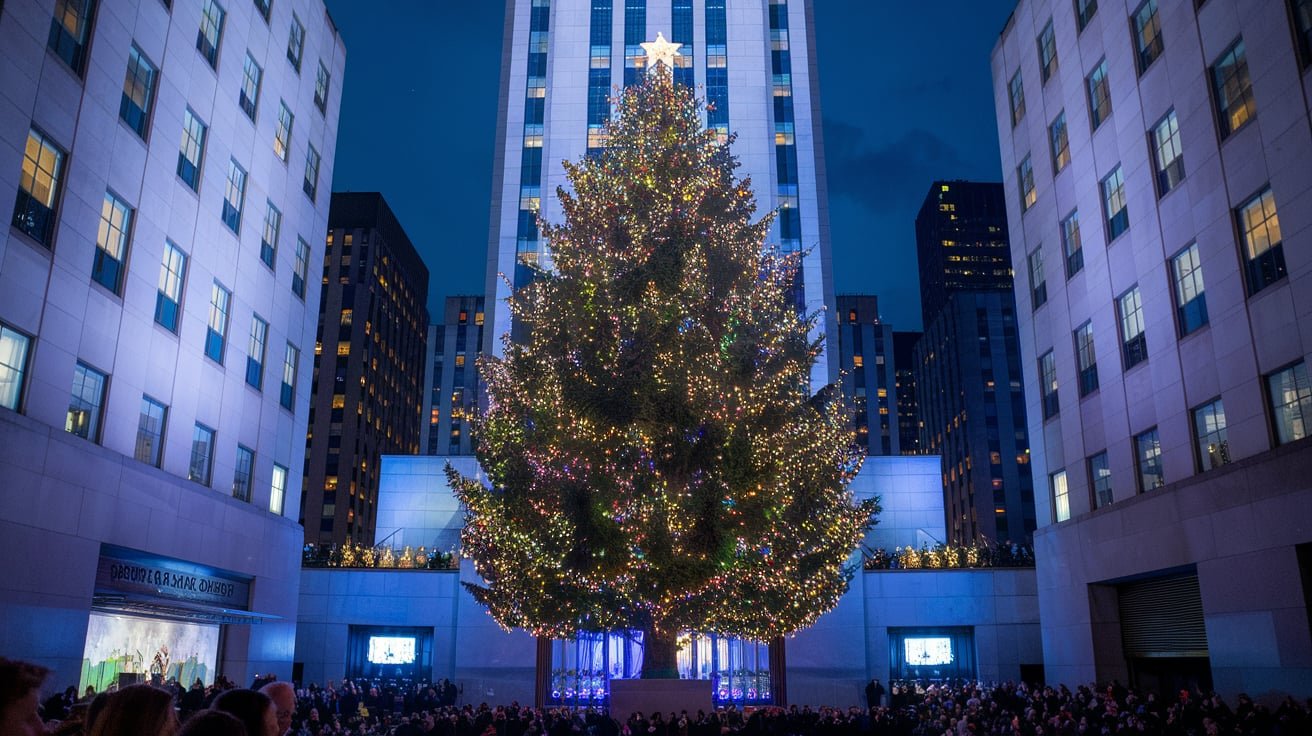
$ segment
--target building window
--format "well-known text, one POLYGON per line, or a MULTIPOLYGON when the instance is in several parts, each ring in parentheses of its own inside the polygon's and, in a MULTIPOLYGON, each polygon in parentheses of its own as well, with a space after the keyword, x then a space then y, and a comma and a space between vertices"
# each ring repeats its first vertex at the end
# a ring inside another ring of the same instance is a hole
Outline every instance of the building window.
POLYGON ((292 277, 292 290, 297 297, 304 299, 306 281, 308 272, 309 252, 309 246, 303 239, 298 236, 295 257, 295 268, 292 277))
POLYGON ((1066 279, 1070 279, 1081 270, 1084 264, 1082 250, 1082 242, 1079 223, 1078 211, 1073 211, 1061 224, 1063 250, 1065 258, 1066 279))
POLYGON ((1011 117, 1013 128, 1022 120, 1025 114, 1025 102, 1022 79, 1020 70, 1017 71, 1009 83, 1009 94, 1011 117))
POLYGON ((330 72, 321 60, 318 63, 315 87, 314 103, 322 113, 326 113, 326 106, 330 83, 330 72))
POLYGON ((1124 189, 1124 181, 1121 167, 1118 165, 1101 183, 1105 220, 1109 242, 1127 230, 1129 225, 1127 202, 1124 189))
POLYGON ((1153 62, 1159 57, 1164 49, 1156 0, 1145 0, 1134 13, 1132 17, 1139 73, 1144 73, 1153 62))
POLYGON ((312 202, 315 200, 317 192, 317 181, 320 163, 320 155, 311 144, 307 148, 307 154, 303 186, 304 193, 309 197, 312 202))
POLYGON ((287 58, 297 72, 300 73, 303 54, 305 37, 305 30, 298 17, 294 13, 290 28, 287 52, 287 58))
POLYGON ((1032 309, 1036 310, 1045 303, 1047 298, 1046 283, 1043 270, 1042 252, 1041 247, 1028 254, 1027 259, 1031 287, 1032 309))
POLYGON ((1022 212, 1026 211, 1035 204, 1037 197, 1032 166, 1028 154, 1022 161, 1017 170, 1022 212))
POLYGON ((1075 11, 1078 30, 1083 31, 1091 21, 1097 10, 1097 0, 1075 0, 1075 11))
POLYGON ((288 343, 286 347, 280 395, 280 405, 289 410, 294 410, 297 364, 299 360, 299 349, 288 343))
POLYGON ((275 134, 274 149, 275 153, 279 159, 285 162, 288 157, 290 145, 290 138, 294 120, 294 116, 284 101, 280 100, 280 106, 275 134))
POLYGON ((280 211, 269 201, 266 208, 266 216, 262 236, 260 258, 270 269, 274 268, 277 246, 280 234, 281 220, 282 216, 280 211))
POLYGON ((1304 67, 1312 66, 1312 0, 1292 0, 1292 8, 1300 53, 1304 67))
POLYGON ((158 71, 134 43, 130 50, 119 114, 120 118, 141 138, 146 138, 158 71))
POLYGON ((19 411, 27 369, 27 358, 30 347, 30 338, 0 322, 0 407, 14 411, 19 411))
POLYGON ((1223 140, 1247 123, 1255 114, 1255 104, 1246 59, 1244 42, 1240 38, 1215 61, 1211 68, 1211 74, 1221 136, 1223 140))
POLYGON ((251 499, 251 485, 254 462, 254 452, 241 445, 237 445, 232 494, 234 498, 249 503, 251 499))
POLYGON ((51 245, 57 218, 57 202, 66 154, 47 137, 35 129, 29 129, 20 174, 20 179, 12 222, 13 226, 47 247, 51 245))
POLYGON ((1171 263, 1175 292, 1177 319, 1182 336, 1190 334, 1208 323, 1208 316, 1203 279, 1197 244, 1195 242, 1173 257, 1171 263))
POLYGON ((257 315, 253 315, 248 343, 248 357, 246 369, 246 383, 258 390, 262 390, 263 368, 265 358, 268 324, 257 315))
POLYGON ((107 376, 80 362, 75 367, 70 402, 66 418, 66 431, 70 433, 94 442, 98 441, 107 380, 107 376))
POLYGON ((117 295, 120 291, 124 263, 126 259, 133 211, 128 205, 107 190, 102 205, 102 211, 97 235, 96 250, 93 262, 92 279, 117 295))
POLYGON ((215 436, 215 431, 197 422, 194 428, 191 453, 189 464, 188 479, 206 486, 210 484, 215 436))
POLYGON ((173 332, 177 333, 180 311, 180 303, 187 259, 186 255, 170 241, 166 241, 159 279, 155 312, 155 322, 173 332))
POLYGON ((1185 171, 1176 112, 1172 109, 1152 130, 1149 135, 1156 177, 1158 196, 1163 196, 1177 186, 1185 176, 1185 171))
POLYGON ((1044 27, 1037 40, 1042 82, 1046 83, 1057 70, 1058 58, 1055 43, 1055 36, 1052 19, 1044 27))
POLYGON ((262 80, 262 69, 248 50, 245 58, 242 84, 239 94, 239 105, 251 120, 255 120, 262 80))
POLYGON ((1086 79, 1086 84, 1092 129, 1096 130, 1110 115, 1112 111, 1109 88, 1107 77, 1107 67, 1105 59, 1100 61, 1093 71, 1086 79))
POLYGON ((1084 397, 1098 388, 1099 384, 1093 333, 1091 321, 1087 321, 1076 330, 1074 334, 1079 374, 1079 384, 1080 396, 1084 397))
POLYGON ((207 126, 198 119, 189 107, 184 112, 182 137, 176 171, 178 176, 194 191, 198 191, 200 180, 201 165, 207 133, 207 126))
POLYGON ((284 467, 274 463, 272 475, 269 511, 279 516, 283 515, 284 511, 288 470, 284 467))
POLYGON ((272 0, 254 0, 257 9, 263 19, 267 22, 269 21, 271 13, 272 0))
POLYGON ((1054 522, 1059 523, 1068 520, 1071 516, 1070 511, 1068 485, 1066 472, 1062 470, 1050 475, 1050 483, 1053 499, 1053 508, 1054 522))
POLYGON ((1249 293, 1254 294, 1285 277, 1286 267, 1283 252, 1281 232, 1272 190, 1268 187, 1238 208, 1237 217, 1243 243, 1249 293))
POLYGON ((1308 436, 1308 427, 1312 419, 1312 386, 1309 382, 1305 363, 1301 361, 1266 377, 1267 385, 1277 437, 1277 444, 1281 445, 1301 439, 1308 436))
POLYGON ((1200 466, 1202 471, 1213 469, 1230 462, 1226 432, 1226 420, 1222 402, 1220 398, 1194 409, 1192 413, 1200 466))
POLYGON ((1088 468, 1091 488, 1093 492, 1094 509, 1109 505, 1113 500, 1111 481, 1111 474, 1107 452, 1104 451, 1088 458, 1088 468))
POLYGON ((1147 359, 1146 339, 1140 292, 1137 285, 1117 299, 1124 362, 1126 370, 1147 359))
POLYGON ((160 467, 162 458, 162 444, 167 414, 167 406, 143 394, 134 455, 135 459, 155 467, 160 467))
POLYGON ((1162 465, 1160 443, 1157 428, 1155 427, 1134 437, 1134 443, 1139 481, 1139 492, 1145 492, 1161 487, 1165 484, 1162 465))
POLYGON ((247 172, 232 158, 225 187, 225 196, 222 209, 222 220, 233 233, 239 233, 247 178, 247 172))
POLYGON ((1062 171, 1070 162, 1068 132, 1064 110, 1059 113, 1057 117, 1049 127, 1049 137, 1054 173, 1062 171))
POLYGON ((211 301, 205 345, 205 355, 215 362, 222 364, 224 360, 224 352, 231 297, 231 293, 216 281, 212 286, 211 301))
POLYGON ((196 47, 212 68, 216 68, 222 30, 226 15, 226 11, 214 0, 205 0, 203 8, 201 21, 197 36, 196 47))
POLYGON ((57 0, 48 38, 48 48, 80 77, 83 73, 94 10, 93 0, 57 0))
POLYGON ((1039 358, 1039 373, 1043 416, 1045 420, 1051 418, 1059 413, 1059 404, 1058 385, 1053 352, 1050 350, 1039 358))

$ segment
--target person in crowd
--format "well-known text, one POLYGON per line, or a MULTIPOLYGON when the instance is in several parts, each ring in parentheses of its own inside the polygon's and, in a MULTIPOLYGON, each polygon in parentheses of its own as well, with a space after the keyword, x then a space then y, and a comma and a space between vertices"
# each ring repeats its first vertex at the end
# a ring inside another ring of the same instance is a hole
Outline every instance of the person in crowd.
POLYGON ((269 697, 274 704, 278 726, 278 736, 285 736, 289 733, 296 710, 296 701, 294 688, 290 683, 279 681, 273 681, 263 686, 260 691, 269 697))
POLYGON ((172 697, 168 691, 146 684, 138 684, 125 687, 107 696, 102 708, 88 725, 87 736, 140 736, 145 733, 154 736, 173 736, 179 728, 179 724, 172 697))
POLYGON ((49 672, 46 668, 30 663, 0 657, 0 734, 19 736, 35 736, 46 733, 39 711, 39 699, 40 689, 49 672))
POLYGON ((276 709, 272 700, 262 692, 245 689, 233 689, 224 692, 215 699, 211 709, 231 714, 243 723, 248 736, 280 736, 276 709))
POLYGON ((196 714, 186 721, 176 736, 248 736, 246 729, 240 720, 228 713, 216 710, 206 710, 196 714))

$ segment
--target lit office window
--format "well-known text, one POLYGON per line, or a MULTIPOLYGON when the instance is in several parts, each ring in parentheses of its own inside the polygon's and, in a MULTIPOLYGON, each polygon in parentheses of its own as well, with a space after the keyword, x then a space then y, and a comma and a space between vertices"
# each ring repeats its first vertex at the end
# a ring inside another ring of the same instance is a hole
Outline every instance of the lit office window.
POLYGON ((1246 59, 1244 42, 1240 38, 1216 60, 1211 68, 1211 74, 1221 136, 1224 139, 1247 123, 1255 114, 1255 103, 1246 59))
POLYGON ((1120 322, 1124 364, 1126 370, 1147 359, 1146 338, 1140 291, 1137 285, 1118 298, 1117 303, 1120 322))
POLYGON ((1020 193, 1020 199, 1022 211, 1026 211, 1036 203, 1037 197, 1033 171, 1031 163, 1030 156, 1027 155, 1022 161, 1017 170, 1020 193))
POLYGON ((148 396, 143 395, 134 454, 136 460, 158 468, 161 464, 163 440, 168 407, 148 396))
POLYGON ((1152 130, 1149 135, 1156 177, 1158 196, 1163 196, 1181 183, 1185 174, 1180 135, 1176 113, 1173 108, 1152 130))
POLYGON ((86 54, 95 7, 93 0, 57 0, 55 6, 48 39, 48 48, 80 77, 83 73, 86 59, 86 54))
POLYGON ((19 411, 27 372, 27 360, 32 339, 0 322, 0 407, 14 411, 19 411))
POLYGON ((70 433, 94 442, 98 441, 107 381, 106 375, 80 362, 75 367, 69 406, 66 417, 66 431, 70 433))
POLYGON ((288 471, 285 467, 275 464, 273 468, 271 483, 271 491, 269 509, 270 512, 281 516, 284 512, 286 490, 288 471))
POLYGON ((1193 243, 1171 259, 1178 324, 1182 336, 1190 334, 1209 322, 1203 277, 1197 244, 1193 243))
POLYGON ((123 92, 121 98, 119 116, 141 138, 146 139, 158 70, 144 55, 134 43, 130 50, 123 92))
POLYGON ((1164 48, 1156 0, 1145 0, 1134 13, 1132 17, 1139 73, 1142 74, 1161 54, 1164 48))
POLYGON ((20 171, 20 178, 12 221, 14 227, 47 247, 51 246, 57 218, 57 203, 66 154, 47 137, 35 129, 31 129, 28 134, 20 171))
POLYGON ((1305 363, 1301 361, 1267 377, 1268 396, 1276 429, 1277 443, 1281 445, 1301 439, 1308 435, 1309 424, 1312 424, 1312 385, 1309 381, 1305 363))
POLYGON ((1238 208, 1237 215, 1244 253, 1249 294, 1254 294, 1285 277, 1286 270, 1280 225, 1272 192, 1269 187, 1238 208))
POLYGON ((275 133, 274 152, 280 160, 286 161, 289 153, 291 136, 294 119, 293 114, 284 101, 280 101, 280 106, 275 133))
POLYGON ((1062 470, 1049 476, 1053 500, 1054 522, 1060 523, 1070 519, 1069 491, 1066 472, 1062 470))
POLYGON ((217 60, 226 11, 215 0, 205 0, 203 7, 201 21, 198 32, 196 44, 197 49, 212 67, 217 67, 217 60))
POLYGON ((1194 432, 1200 466, 1203 471, 1213 469, 1230 462, 1226 432, 1226 419, 1222 402, 1220 398, 1192 410, 1194 432))
POLYGON ((97 235, 95 256, 93 262, 92 279, 115 294, 120 294, 124 264, 126 259, 133 211, 127 204, 107 190, 104 197, 97 235))
POLYGON ((1161 448, 1157 429, 1155 427, 1134 437, 1134 442, 1136 463, 1139 479, 1139 492, 1145 492, 1165 485, 1161 456, 1161 448))
POLYGON ((1063 170, 1070 162, 1069 139, 1064 109, 1058 115, 1049 128, 1049 139, 1053 163, 1054 174, 1063 170))
POLYGON ((1107 73, 1107 65, 1105 59, 1100 61, 1093 71, 1086 79, 1087 94, 1092 128, 1096 130, 1110 115, 1112 111, 1107 73))

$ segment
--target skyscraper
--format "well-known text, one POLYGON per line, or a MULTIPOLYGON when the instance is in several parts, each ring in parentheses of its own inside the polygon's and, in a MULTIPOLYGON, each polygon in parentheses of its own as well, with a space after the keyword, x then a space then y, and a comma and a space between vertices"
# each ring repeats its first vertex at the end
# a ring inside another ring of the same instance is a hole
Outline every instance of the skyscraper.
MULTIPOLYGON (((512 286, 522 286, 533 277, 532 266, 550 267, 549 246, 539 238, 536 215, 557 223, 562 216, 553 192, 566 183, 561 160, 576 160, 605 145, 604 124, 609 119, 614 88, 640 82, 648 61, 640 44, 655 39, 659 31, 671 42, 682 44, 673 70, 676 83, 693 85, 707 96, 706 123, 724 136, 738 134, 733 150, 742 164, 738 175, 753 179, 761 213, 780 208, 770 239, 786 251, 806 251, 797 297, 806 311, 826 310, 817 331, 831 332, 835 325, 821 126, 810 1, 760 0, 742 5, 724 0, 507 0, 501 90, 505 104, 499 113, 486 294, 495 301, 484 336, 484 350, 500 355, 500 335, 509 328, 510 313, 504 301, 512 286)), ((825 355, 811 372, 813 391, 837 379, 837 364, 825 355)))
POLYGON ((993 52, 992 65, 1015 268, 1022 274, 1017 298, 1039 523, 1035 537, 1047 678, 1053 681, 1195 682, 1231 697, 1242 691, 1303 693, 1312 688, 1308 595, 1312 578, 1312 472, 1312 384, 1308 379, 1312 238, 1312 128, 1308 102, 1312 8, 1306 0, 1221 0, 1116 4, 1061 0, 1021 0, 993 52))
POLYGON ((301 513, 307 542, 373 542, 381 454, 418 454, 424 389, 423 380, 426 355, 428 271, 396 217, 379 193, 333 193, 323 270, 309 427, 305 443, 304 492, 301 513))
POLYGON ((921 423, 918 391, 915 378, 914 347, 924 333, 894 331, 893 336, 894 369, 896 396, 896 406, 899 442, 899 454, 910 455, 923 454, 920 436, 921 423))
POLYGON ((868 455, 894 455, 902 452, 897 424, 897 397, 893 360, 893 331, 891 325, 882 322, 879 315, 877 297, 872 295, 838 295, 836 299, 838 310, 837 340, 830 346, 837 346, 841 372, 841 386, 846 400, 852 411, 856 445, 868 455))
POLYGON ((484 311, 484 298, 480 296, 450 296, 445 299, 443 321, 429 326, 428 352, 424 422, 420 444, 421 452, 432 455, 472 455, 473 448, 469 422, 477 408, 479 399, 479 378, 475 364, 483 341, 484 311))
POLYGON ((913 348, 912 369, 918 396, 922 451, 941 456, 946 528, 950 542, 961 544, 1027 541, 1036 524, 1023 399, 1005 207, 1000 184, 962 181, 936 181, 931 185, 916 221, 924 332, 913 348))
POLYGON ((0 16, 0 100, 0 206, 8 222, 0 234, 0 519, 0 607, 5 655, 50 664, 58 682, 104 685, 117 669, 141 673, 148 663, 122 653, 145 627, 195 658, 195 676, 211 682, 217 669, 242 682, 257 672, 290 676, 298 574, 300 475, 319 293, 306 287, 309 264, 319 262, 327 220, 345 49, 320 0, 252 3, 63 0, 5 4, 0 16))
POLYGON ((922 308, 922 326, 927 327, 946 302, 950 294, 960 291, 1011 290, 1013 281, 1008 246, 1005 202, 1001 184, 965 181, 934 181, 915 222, 922 308))

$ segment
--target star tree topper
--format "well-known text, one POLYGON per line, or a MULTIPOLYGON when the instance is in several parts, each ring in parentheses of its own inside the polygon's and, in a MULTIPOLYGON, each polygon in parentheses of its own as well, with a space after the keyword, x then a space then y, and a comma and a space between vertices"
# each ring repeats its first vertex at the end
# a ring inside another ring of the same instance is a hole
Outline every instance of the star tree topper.
POLYGON ((648 72, 653 69, 657 63, 662 63, 670 70, 674 70, 674 57, 679 56, 678 49, 684 44, 678 43, 672 43, 666 40, 661 32, 658 32, 656 40, 652 42, 646 42, 639 44, 646 51, 648 72))

